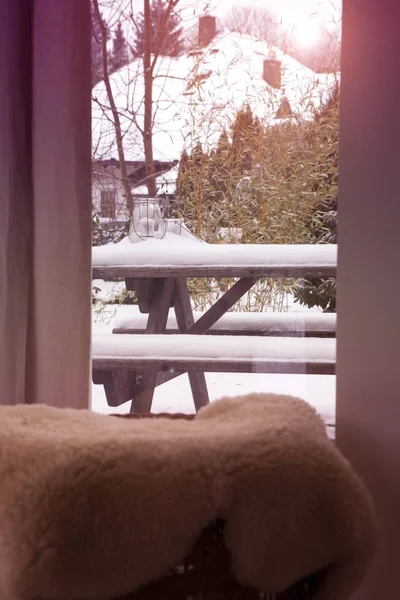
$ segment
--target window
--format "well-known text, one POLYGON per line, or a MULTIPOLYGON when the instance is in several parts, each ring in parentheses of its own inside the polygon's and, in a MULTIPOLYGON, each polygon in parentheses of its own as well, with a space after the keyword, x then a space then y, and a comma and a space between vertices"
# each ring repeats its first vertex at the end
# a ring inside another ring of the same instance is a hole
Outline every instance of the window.
POLYGON ((101 191, 101 207, 100 209, 102 218, 115 219, 115 195, 116 197, 115 191, 101 191))

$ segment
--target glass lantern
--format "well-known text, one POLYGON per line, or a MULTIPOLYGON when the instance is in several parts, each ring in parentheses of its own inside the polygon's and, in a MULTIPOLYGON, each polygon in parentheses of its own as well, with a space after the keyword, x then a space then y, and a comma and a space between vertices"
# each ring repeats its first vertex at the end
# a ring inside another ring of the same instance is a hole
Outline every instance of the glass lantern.
POLYGON ((165 235, 167 231, 167 225, 162 213, 162 209, 159 201, 155 198, 140 198, 134 200, 134 207, 130 225, 129 238, 133 242, 155 238, 162 239, 165 235))

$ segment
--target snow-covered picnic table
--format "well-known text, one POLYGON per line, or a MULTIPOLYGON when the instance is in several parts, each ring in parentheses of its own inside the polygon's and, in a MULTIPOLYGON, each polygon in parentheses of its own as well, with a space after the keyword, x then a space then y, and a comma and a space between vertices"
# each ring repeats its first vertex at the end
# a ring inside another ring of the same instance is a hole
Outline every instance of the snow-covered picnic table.
POLYGON ((132 244, 127 237, 121 243, 92 248, 93 278, 106 279, 113 277, 136 278, 199 277, 304 277, 335 276, 337 261, 337 245, 277 245, 255 244, 210 244, 198 241, 191 237, 168 234, 162 239, 150 239, 142 243, 132 244))
POLYGON ((140 312, 148 314, 145 330, 146 339, 135 334, 93 339, 93 382, 104 384, 109 404, 117 405, 132 399, 132 410, 149 413, 156 385, 174 377, 183 369, 187 370, 196 409, 208 403, 208 394, 203 370, 219 370, 245 372, 252 371, 251 362, 255 359, 254 369, 262 372, 335 373, 335 340, 311 338, 296 341, 293 346, 293 356, 289 348, 290 340, 277 342, 251 338, 245 342, 228 335, 214 336, 206 341, 197 336, 207 333, 261 277, 288 278, 332 277, 336 275, 337 245, 272 245, 208 244, 189 236, 167 233, 164 239, 150 239, 133 245, 127 237, 121 243, 92 248, 93 279, 125 278, 126 288, 136 292, 140 312), (239 278, 205 313, 195 319, 186 278, 205 278, 239 278), (170 308, 174 309, 178 334, 165 341, 170 308), (220 358, 205 350, 207 345, 218 349, 220 358))

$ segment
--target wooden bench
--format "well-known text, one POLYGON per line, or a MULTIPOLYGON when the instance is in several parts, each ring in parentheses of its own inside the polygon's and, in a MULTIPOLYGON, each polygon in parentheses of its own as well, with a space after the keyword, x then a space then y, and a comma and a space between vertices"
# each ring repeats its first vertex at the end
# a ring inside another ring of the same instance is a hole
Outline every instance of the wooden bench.
MULTIPOLYGON (((159 373, 158 384, 184 372, 233 372, 256 373, 307 374, 335 374, 336 340, 331 338, 312 338, 266 337, 215 335, 212 340, 207 336, 174 334, 167 335, 147 334, 94 334, 92 342, 93 372, 93 383, 104 385, 109 406, 117 406, 131 399, 135 401, 135 386, 143 384, 143 373, 152 368, 159 373), (165 373, 166 379, 161 378, 165 373)), ((196 411, 202 406, 196 401, 196 411)))
MULTIPOLYGON (((257 336, 318 337, 336 337, 336 314, 313 312, 286 312, 239 312, 233 311, 224 314, 219 320, 206 331, 206 335, 257 336)), ((117 310, 115 318, 115 325, 112 333, 119 334, 145 334, 149 315, 140 313, 135 306, 120 306, 117 310)), ((172 334, 180 333, 175 315, 170 310, 165 333, 172 334)), ((193 315, 195 323, 203 316, 205 312, 194 311, 193 315)))
MULTIPOLYGON (((171 235, 162 240, 148 240, 144 243, 132 244, 125 240, 118 244, 92 248, 93 278, 110 279, 123 276, 127 289, 136 293, 140 311, 149 316, 139 317, 142 321, 115 327, 116 339, 132 332, 132 336, 141 335, 140 339, 131 339, 131 360, 122 360, 111 353, 102 357, 104 369, 93 372, 97 381, 104 384, 109 406, 117 406, 135 397, 135 411, 150 412, 155 386, 187 371, 195 406, 200 407, 209 402, 204 371, 222 371, 288 373, 334 372, 334 365, 326 363, 315 338, 334 335, 335 316, 325 314, 321 328, 307 318, 301 316, 279 317, 281 322, 270 322, 278 317, 268 315, 259 316, 246 316, 246 322, 232 322, 238 318, 228 311, 262 278, 334 277, 336 273, 337 253, 336 245, 316 245, 208 244, 171 235), (238 279, 212 305, 204 314, 193 315, 192 304, 187 280, 207 277, 238 279), (179 334, 174 351, 143 356, 136 350, 147 343, 144 338, 167 333, 164 338, 173 338, 178 328, 179 334), (227 346, 231 348, 221 359, 203 353, 203 348, 211 345, 209 333, 213 335, 212 346, 220 348, 218 341, 222 336, 229 339, 227 346), (273 345, 270 354, 259 356, 257 361, 252 353, 242 354, 246 338, 252 340, 253 348, 261 342, 273 345), (198 354, 187 356, 186 343, 192 335, 207 340, 203 347, 198 346, 198 354), (281 346, 276 345, 280 339, 287 339, 297 357, 280 354, 281 346), (311 361, 305 352, 304 343, 308 340, 315 340, 312 344, 318 351, 311 361), (175 313, 176 321, 170 319, 170 329, 166 328, 171 307, 175 313), (292 343, 297 340, 303 345, 301 349, 292 343)), ((331 338, 323 341, 335 341, 331 338)))

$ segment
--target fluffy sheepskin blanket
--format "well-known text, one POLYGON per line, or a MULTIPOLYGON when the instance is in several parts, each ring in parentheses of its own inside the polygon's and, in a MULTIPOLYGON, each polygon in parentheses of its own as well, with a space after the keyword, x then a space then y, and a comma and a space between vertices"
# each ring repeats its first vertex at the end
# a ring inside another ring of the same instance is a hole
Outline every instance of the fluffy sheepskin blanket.
POLYGON ((304 577, 326 569, 325 583, 315 598, 319 600, 344 600, 363 579, 376 546, 376 526, 373 508, 363 484, 326 435, 324 424, 311 407, 297 398, 268 394, 256 394, 233 399, 224 398, 202 409, 194 421, 161 419, 124 420, 83 410, 59 409, 41 405, 0 406, 0 600, 107 600, 124 595, 157 578, 182 561, 201 532, 215 517, 225 519, 225 544, 231 555, 233 573, 238 582, 269 593, 283 590, 304 577))

